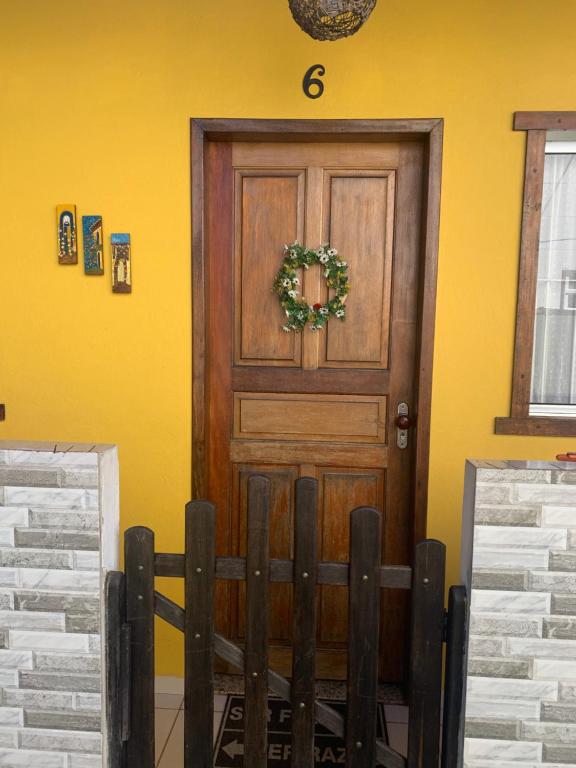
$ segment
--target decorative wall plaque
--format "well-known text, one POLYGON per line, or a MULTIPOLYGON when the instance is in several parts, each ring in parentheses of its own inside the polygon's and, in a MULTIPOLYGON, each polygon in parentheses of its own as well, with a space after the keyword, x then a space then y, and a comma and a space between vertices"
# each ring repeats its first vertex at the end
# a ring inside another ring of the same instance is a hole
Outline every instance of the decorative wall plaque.
POLYGON ((76 206, 72 204, 61 204, 56 207, 57 217, 58 243, 58 258, 59 264, 65 265, 70 264, 78 264, 77 245, 76 214, 76 206))
POLYGON ((88 215, 82 217, 83 246, 84 254, 84 270, 86 275, 104 275, 103 245, 103 230, 102 217, 98 215, 88 215))
POLYGON ((116 293, 131 293, 131 249, 130 234, 124 233, 111 234, 112 266, 112 290, 116 293))

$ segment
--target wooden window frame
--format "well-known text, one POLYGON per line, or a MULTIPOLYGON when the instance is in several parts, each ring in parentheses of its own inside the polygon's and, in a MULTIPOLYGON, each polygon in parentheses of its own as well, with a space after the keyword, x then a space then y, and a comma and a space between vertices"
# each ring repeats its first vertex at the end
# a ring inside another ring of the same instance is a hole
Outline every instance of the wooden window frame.
POLYGON ((441 185, 443 134, 443 118, 417 119, 335 120, 325 119, 309 120, 229 119, 191 118, 192 301, 193 347, 192 352, 192 489, 194 498, 203 498, 206 492, 207 480, 206 448, 207 416, 205 408, 206 342, 205 336, 206 324, 205 314, 206 294, 204 221, 206 213, 204 203, 204 159, 205 147, 209 141, 383 141, 422 140, 425 145, 425 173, 423 207, 423 222, 419 308, 420 317, 417 362, 418 381, 415 406, 418 417, 415 457, 413 503, 414 513, 414 540, 419 541, 426 537, 429 467, 432 382, 441 185))
POLYGON ((495 418, 495 433, 509 435, 576 436, 576 417, 529 416, 530 407, 536 296, 543 183, 547 130, 576 130, 576 112, 515 112, 513 130, 526 131, 526 154, 522 217, 517 307, 511 405, 510 416, 495 418))

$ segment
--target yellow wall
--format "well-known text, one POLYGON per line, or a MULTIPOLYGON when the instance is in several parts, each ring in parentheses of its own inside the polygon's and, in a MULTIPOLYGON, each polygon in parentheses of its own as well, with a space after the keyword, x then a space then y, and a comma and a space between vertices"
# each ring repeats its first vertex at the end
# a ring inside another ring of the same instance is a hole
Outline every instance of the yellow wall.
MULTIPOLYGON (((551 459, 559 450, 573 447, 568 440, 494 436, 493 417, 508 414, 512 355, 523 166, 524 135, 511 130, 512 113, 519 109, 575 109, 576 73, 573 54, 576 5, 565 0, 537 1, 380 0, 369 22, 355 38, 324 44, 308 38, 292 21, 286 0, 71 0, 12 3, 1 2, 0 49, 0 400, 7 404, 7 420, 0 425, 0 438, 117 442, 120 448, 123 526, 149 523, 157 532, 158 550, 175 551, 182 547, 183 506, 190 494, 190 249, 188 120, 192 116, 306 118, 445 117, 445 139, 432 432, 429 534, 448 542, 451 579, 457 580, 463 464, 466 457, 551 459), (106 240, 112 231, 131 231, 133 248, 133 295, 112 295, 107 277, 84 277, 81 267, 59 267, 56 260, 55 204, 76 201, 79 214, 103 214, 106 240), (326 65, 325 95, 317 101, 306 100, 299 87, 304 71, 317 61, 326 65)), ((158 668, 167 675, 181 671, 179 639, 163 628, 164 649, 158 668)))

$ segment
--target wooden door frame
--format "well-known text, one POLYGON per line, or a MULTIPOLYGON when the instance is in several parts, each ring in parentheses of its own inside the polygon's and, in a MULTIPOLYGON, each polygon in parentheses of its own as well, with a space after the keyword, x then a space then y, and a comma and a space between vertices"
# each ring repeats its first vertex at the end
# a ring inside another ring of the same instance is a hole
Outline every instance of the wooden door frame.
POLYGON ((433 357, 440 210, 443 119, 329 120, 211 119, 191 119, 192 307, 192 498, 205 498, 207 485, 206 441, 207 437, 206 381, 207 366, 206 343, 207 322, 205 215, 204 195, 205 185, 205 143, 209 141, 266 141, 315 142, 346 141, 379 142, 421 139, 425 145, 420 285, 419 289, 418 382, 415 406, 417 417, 413 504, 415 541, 420 541, 426 537, 433 357))

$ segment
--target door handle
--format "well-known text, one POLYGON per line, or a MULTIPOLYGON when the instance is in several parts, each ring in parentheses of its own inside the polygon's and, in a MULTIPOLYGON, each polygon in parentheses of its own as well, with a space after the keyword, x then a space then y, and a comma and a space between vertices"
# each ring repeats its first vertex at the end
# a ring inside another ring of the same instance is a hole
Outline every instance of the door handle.
POLYGON ((408 429, 413 426, 413 420, 409 414, 409 408, 407 403, 402 402, 398 404, 397 411, 397 415, 395 419, 397 444, 398 448, 403 449, 408 447, 408 429))

